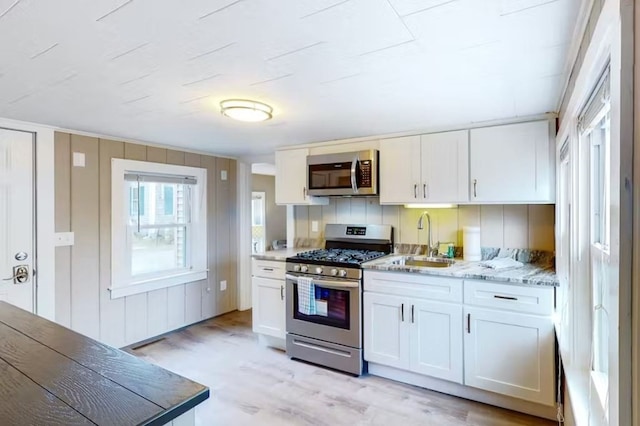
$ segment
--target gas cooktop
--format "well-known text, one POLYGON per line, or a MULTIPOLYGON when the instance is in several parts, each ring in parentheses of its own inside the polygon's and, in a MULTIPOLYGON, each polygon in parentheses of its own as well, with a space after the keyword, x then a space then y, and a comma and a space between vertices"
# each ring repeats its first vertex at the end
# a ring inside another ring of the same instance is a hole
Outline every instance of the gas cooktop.
POLYGON ((380 251, 356 249, 350 249, 330 248, 328 249, 319 249, 300 253, 295 256, 288 258, 289 261, 304 262, 318 264, 345 264, 356 267, 363 263, 377 258, 386 255, 387 253, 380 251))

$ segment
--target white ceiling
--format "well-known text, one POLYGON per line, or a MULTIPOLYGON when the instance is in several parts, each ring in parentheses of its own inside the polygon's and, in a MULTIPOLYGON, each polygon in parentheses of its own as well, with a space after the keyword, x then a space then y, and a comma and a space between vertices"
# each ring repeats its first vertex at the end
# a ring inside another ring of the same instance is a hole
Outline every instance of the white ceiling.
POLYGON ((236 156, 268 154, 277 146, 422 129, 550 112, 557 109, 569 47, 581 0, 68 0, 64 1, 0 0, 0 116, 86 131, 236 156), (218 101, 238 97, 264 101, 274 107, 274 119, 263 123, 239 123, 219 115, 218 101))

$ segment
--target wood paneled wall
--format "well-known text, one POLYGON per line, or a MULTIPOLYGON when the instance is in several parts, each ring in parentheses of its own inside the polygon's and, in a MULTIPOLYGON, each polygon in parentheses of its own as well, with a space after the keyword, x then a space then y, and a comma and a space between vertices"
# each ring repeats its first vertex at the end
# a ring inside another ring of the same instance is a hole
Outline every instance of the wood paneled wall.
MULTIPOLYGON (((462 246, 462 227, 467 226, 481 226, 481 243, 483 247, 526 248, 553 251, 555 246, 554 237, 555 210, 553 205, 474 205, 448 209, 429 209, 432 220, 432 234, 433 242, 452 242, 462 246)), ((380 206, 378 198, 333 198, 327 206, 295 206, 295 237, 322 238, 325 223, 345 223, 388 224, 394 226, 396 242, 410 244, 427 244, 426 220, 424 230, 418 231, 417 226, 418 218, 425 209, 407 209, 402 206, 380 206), (312 232, 312 221, 318 221, 318 232, 312 232)))
POLYGON ((56 232, 75 232, 74 246, 56 248, 56 321, 88 336, 117 347, 128 345, 192 323, 237 309, 236 220, 236 161, 227 159, 65 133, 55 132, 55 163, 56 232), (111 282, 111 158, 118 158, 207 168, 208 216, 208 279, 111 300, 109 289, 111 282), (85 153, 85 167, 72 167, 73 152, 85 153), (227 280, 227 289, 221 292, 219 282, 227 280), (227 180, 221 180, 221 171, 227 171, 227 180))

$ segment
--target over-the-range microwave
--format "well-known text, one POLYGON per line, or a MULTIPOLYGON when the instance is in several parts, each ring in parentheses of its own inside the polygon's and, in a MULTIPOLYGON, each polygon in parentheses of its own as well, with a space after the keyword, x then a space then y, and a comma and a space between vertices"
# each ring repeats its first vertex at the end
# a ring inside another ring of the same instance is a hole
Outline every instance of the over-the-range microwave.
POLYGON ((307 157, 307 181, 308 194, 312 196, 373 196, 378 195, 378 183, 379 155, 378 150, 366 150, 364 151, 317 155, 311 155, 307 157))

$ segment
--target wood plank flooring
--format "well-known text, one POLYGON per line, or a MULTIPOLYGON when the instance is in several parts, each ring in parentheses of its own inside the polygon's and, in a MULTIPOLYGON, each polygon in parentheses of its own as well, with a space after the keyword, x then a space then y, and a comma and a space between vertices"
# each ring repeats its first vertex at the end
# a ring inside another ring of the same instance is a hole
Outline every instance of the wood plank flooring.
POLYGON ((356 378, 309 364, 290 360, 284 352, 259 345, 256 336, 251 329, 251 311, 231 313, 187 328, 169 335, 163 340, 130 352, 148 361, 208 386, 211 391, 211 398, 198 406, 196 412, 196 425, 297 425, 330 426, 347 425, 431 425, 444 426, 463 425, 486 426, 552 426, 553 422, 462 399, 372 376, 356 378))

